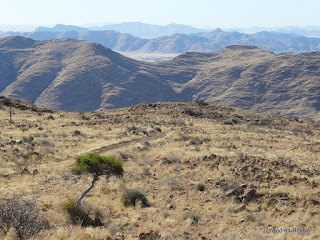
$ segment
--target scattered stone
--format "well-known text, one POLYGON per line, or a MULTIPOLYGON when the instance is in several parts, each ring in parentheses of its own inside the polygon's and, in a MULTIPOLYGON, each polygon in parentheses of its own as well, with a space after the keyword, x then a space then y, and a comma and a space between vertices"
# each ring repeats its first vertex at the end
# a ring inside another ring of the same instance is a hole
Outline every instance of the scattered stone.
POLYGON ((281 197, 280 200, 287 201, 290 199, 287 197, 281 197))
POLYGON ((29 170, 25 167, 25 168, 22 169, 20 173, 23 174, 30 174, 29 170))
POLYGON ((256 190, 254 189, 248 189, 250 190, 246 190, 246 192, 241 196, 239 197, 241 198, 243 203, 247 203, 251 201, 253 199, 257 197, 256 194, 256 190))
POLYGON ((239 189, 232 189, 226 192, 225 197, 238 196, 242 194, 243 194, 244 190, 241 188, 237 188, 239 189))
POLYGON ((312 199, 310 201, 312 205, 319 205, 320 203, 318 200, 312 199))
POLYGON ((119 234, 119 232, 114 238, 114 240, 124 240, 125 238, 123 234, 119 234))
POLYGON ((241 205, 240 207, 234 210, 234 213, 238 213, 246 210, 246 206, 245 205, 241 205))
POLYGON ((156 240, 161 239, 161 235, 157 232, 155 232, 151 230, 149 233, 140 233, 139 236, 139 240, 156 240))

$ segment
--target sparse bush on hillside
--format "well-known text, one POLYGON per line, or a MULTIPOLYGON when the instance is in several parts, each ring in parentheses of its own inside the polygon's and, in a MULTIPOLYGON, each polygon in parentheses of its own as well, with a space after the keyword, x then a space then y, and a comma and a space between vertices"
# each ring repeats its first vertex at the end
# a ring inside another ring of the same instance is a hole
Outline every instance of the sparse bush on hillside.
POLYGON ((207 106, 208 104, 208 103, 201 99, 199 100, 197 100, 196 103, 200 106, 207 106))
POLYGON ((168 182, 167 182, 171 190, 183 190, 184 188, 181 182, 178 180, 174 178, 170 179, 168 179, 168 182))
POLYGON ((132 127, 127 127, 127 130, 136 134, 143 133, 144 135, 148 135, 148 133, 146 129, 139 127, 137 127, 133 125, 132 127))
POLYGON ((232 125, 235 123, 231 120, 225 120, 220 123, 223 125, 232 125))
POLYGON ((74 136, 80 136, 81 135, 81 131, 79 130, 74 130, 72 134, 74 136))
POLYGON ((192 139, 191 137, 190 144, 191 145, 201 145, 203 142, 203 140, 198 137, 193 137, 192 139))
POLYGON ((90 212, 91 210, 89 206, 81 206, 77 205, 77 201, 73 199, 69 199, 63 203, 62 204, 62 209, 68 216, 69 220, 71 224, 78 224, 82 226, 103 226, 101 217, 97 217, 93 220, 90 216, 90 212))
POLYGON ((31 143, 34 139, 34 137, 30 135, 28 136, 26 136, 22 137, 22 141, 25 143, 31 143))
POLYGON ((40 211, 34 202, 27 201, 17 197, 11 199, 0 199, 0 229, 5 236, 9 232, 10 228, 14 229, 18 238, 21 239, 28 239, 42 230, 47 229, 50 227, 48 222, 45 218, 40 215, 40 211))
POLYGON ((161 128, 159 127, 155 127, 155 130, 158 132, 162 132, 161 128))
POLYGON ((144 194, 138 190, 134 189, 125 189, 121 197, 121 200, 125 207, 126 206, 134 206, 139 202, 140 202, 142 207, 148 207, 149 205, 148 201, 144 194))
POLYGON ((183 112, 186 112, 184 113, 190 116, 197 117, 202 115, 202 113, 193 111, 192 109, 187 109, 183 112))
POLYGON ((90 120, 90 117, 86 116, 83 112, 79 112, 80 118, 83 120, 90 120))
POLYGON ((162 162, 166 164, 175 164, 180 162, 180 160, 176 157, 166 157, 162 159, 162 162))
POLYGON ((203 184, 198 184, 197 187, 196 187, 198 191, 204 191, 205 189, 205 185, 203 184))
POLYGON ((186 126, 186 124, 185 120, 181 119, 171 119, 171 120, 167 122, 167 124, 177 126, 186 126))
POLYGON ((39 142, 40 146, 45 146, 50 147, 54 146, 54 144, 47 140, 40 140, 39 142))
POLYGON ((191 212, 187 212, 189 213, 185 213, 183 217, 185 219, 183 220, 188 220, 190 221, 192 225, 196 225, 200 223, 200 217, 197 215, 191 212))

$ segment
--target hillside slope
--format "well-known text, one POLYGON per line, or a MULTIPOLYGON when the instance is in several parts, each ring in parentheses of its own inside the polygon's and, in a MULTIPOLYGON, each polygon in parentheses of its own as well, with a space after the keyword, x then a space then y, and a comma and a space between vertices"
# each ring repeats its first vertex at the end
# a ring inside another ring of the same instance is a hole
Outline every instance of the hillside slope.
MULTIPOLYGON (((254 113, 232 108, 212 105, 204 106, 189 102, 144 104, 126 108, 85 113, 56 111, 46 112, 31 105, 13 101, 13 122, 9 124, 8 114, 9 110, 8 99, 0 97, 0 123, 1 135, 0 144, 1 208, 0 220, 10 223, 17 219, 23 219, 18 226, 38 228, 41 232, 30 239, 38 240, 131 239, 169 239, 190 240, 235 239, 239 240, 276 239, 304 240, 319 239, 320 207, 319 197, 320 175, 320 124, 310 120, 298 120, 294 118, 254 113), (124 173, 121 178, 101 176, 92 189, 83 199, 79 209, 85 214, 66 213, 66 204, 69 199, 77 199, 92 183, 92 175, 76 168, 76 157, 95 152, 103 156, 117 156, 123 164, 124 173), (21 199, 37 204, 35 210, 14 205, 5 204, 4 197, 14 203, 21 199), (37 221, 39 211, 52 227, 46 230, 37 221), (272 229, 285 229, 291 230, 286 233, 272 233, 272 229), (129 189, 137 189, 139 194, 127 194, 129 189), (2 210, 9 205, 10 212, 2 210), (72 216, 80 216, 72 222, 72 216), (142 203, 146 198, 149 206, 142 203)), ((0 230, 0 239, 13 239, 14 227, 9 231, 0 230)), ((30 232, 21 230, 23 237, 30 232)))
POLYGON ((44 41, 40 42, 21 37, 9 37, 0 39, 0 91, 2 95, 25 100, 42 107, 57 108, 65 110, 74 110, 89 111, 97 109, 116 108, 131 106, 139 103, 165 101, 192 101, 202 99, 211 103, 242 108, 262 112, 274 112, 285 115, 296 115, 300 117, 312 117, 319 120, 320 72, 320 53, 316 52, 297 54, 276 54, 253 47, 232 45, 216 53, 186 53, 166 62, 148 63, 134 60, 121 55, 96 43, 68 39, 44 41))

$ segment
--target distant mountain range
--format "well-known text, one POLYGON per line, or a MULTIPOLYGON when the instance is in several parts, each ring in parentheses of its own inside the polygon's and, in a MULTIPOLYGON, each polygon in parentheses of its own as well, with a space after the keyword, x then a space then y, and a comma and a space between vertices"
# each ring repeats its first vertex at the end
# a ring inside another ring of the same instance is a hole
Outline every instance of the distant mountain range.
POLYGON ((51 31, 39 31, 22 33, 16 32, 8 32, 0 34, 0 36, 23 36, 37 40, 43 40, 69 38, 81 40, 86 40, 101 44, 116 51, 128 52, 151 53, 182 53, 191 51, 194 52, 215 52, 220 50, 229 45, 241 45, 256 46, 259 48, 268 50, 276 53, 289 52, 297 53, 313 51, 320 51, 320 39, 316 38, 309 38, 294 34, 290 34, 271 32, 261 32, 253 34, 247 34, 236 32, 228 32, 218 29, 208 32, 189 34, 179 34, 151 39, 142 39, 129 34, 124 34, 113 30, 95 31, 74 31, 77 29, 72 26, 64 26, 57 25, 54 29, 63 31, 61 32, 51 31), (64 31, 63 30, 74 29, 71 31, 64 31))
POLYGON ((149 39, 154 38, 166 36, 170 36, 177 33, 185 34, 189 34, 202 32, 206 32, 206 30, 192 27, 190 26, 179 24, 171 24, 164 26, 157 25, 147 24, 136 22, 125 22, 127 23, 113 24, 107 25, 100 27, 90 27, 89 30, 112 30, 133 35, 137 37, 149 39))
POLYGON ((164 26, 148 24, 136 22, 127 22, 123 23, 115 24, 110 24, 99 27, 94 27, 84 28, 76 26, 59 24, 51 28, 45 27, 39 27, 34 31, 39 32, 58 32, 63 33, 61 32, 75 31, 80 33, 92 30, 95 31, 113 30, 122 33, 127 33, 133 35, 137 37, 150 39, 165 36, 170 36, 177 33, 187 34, 203 32, 206 32, 206 30, 200 29, 185 25, 179 24, 171 24, 164 26))
POLYGON ((58 39, 43 41, 37 41, 22 37, 8 37, 0 39, 0 94, 30 102, 42 107, 59 108, 63 110, 69 110, 90 111, 98 109, 126 107, 145 102, 172 101, 179 101, 183 100, 192 101, 202 99, 211 103, 263 112, 268 112, 320 119, 320 52, 310 52, 298 54, 287 53, 283 54, 277 54, 254 47, 234 45, 227 47, 217 53, 186 53, 179 56, 170 61, 151 63, 142 62, 125 57, 96 43, 69 39, 58 39))
POLYGON ((263 31, 273 32, 284 33, 289 33, 296 34, 308 37, 315 37, 319 38, 320 36, 320 27, 318 26, 308 26, 304 27, 292 26, 287 26, 285 27, 258 27, 238 28, 227 28, 223 30, 228 31, 235 31, 247 33, 255 33, 263 31))

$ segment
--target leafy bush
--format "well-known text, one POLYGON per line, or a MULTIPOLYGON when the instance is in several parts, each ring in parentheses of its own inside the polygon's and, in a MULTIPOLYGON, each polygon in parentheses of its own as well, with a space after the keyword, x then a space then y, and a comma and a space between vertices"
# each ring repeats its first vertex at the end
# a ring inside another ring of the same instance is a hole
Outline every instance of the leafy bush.
POLYGON ((173 179, 169 179, 168 182, 168 184, 171 189, 171 190, 175 191, 173 190, 183 190, 184 188, 181 182, 174 178, 173 179))
POLYGON ((54 119, 53 115, 50 115, 46 118, 49 120, 54 120, 54 119))
POLYGON ((76 158, 76 169, 80 171, 80 172, 84 172, 91 173, 93 177, 92 182, 88 189, 84 191, 80 197, 79 198, 76 205, 78 206, 81 202, 81 201, 84 197, 94 186, 96 181, 98 181, 99 177, 102 175, 106 175, 106 179, 112 175, 120 177, 123 175, 123 171, 122 162, 116 157, 115 156, 105 157, 95 153, 88 153, 88 154, 80 156, 76 158))
POLYGON ((140 201, 142 207, 148 207, 149 205, 148 201, 144 194, 139 191, 140 190, 132 189, 125 189, 121 197, 121 200, 125 207, 126 206, 135 206, 138 201, 140 201))
POLYGON ((52 147, 54 146, 54 144, 47 140, 40 140, 39 143, 41 146, 45 146, 52 147))
POLYGON ((202 115, 202 113, 193 111, 192 109, 186 109, 185 111, 185 115, 186 113, 187 115, 197 117, 202 115))
POLYGON ((195 102, 200 106, 206 106, 209 104, 203 100, 199 100, 195 102))
POLYGON ((190 224, 195 225, 200 223, 200 217, 197 215, 191 212, 187 212, 189 213, 185 213, 183 217, 185 221, 186 220, 192 221, 190 222, 192 223, 190 224))
POLYGON ((223 125, 232 125, 235 123, 231 120, 225 120, 220 123, 223 125))
POLYGON ((175 164, 180 162, 180 160, 176 157, 170 157, 168 158, 166 157, 162 159, 162 162, 166 164, 175 164))
POLYGON ((19 239, 27 239, 31 237, 42 230, 47 229, 50 227, 47 219, 46 219, 40 215, 40 211, 34 202, 27 201, 16 197, 12 199, 0 199, 0 230, 6 235, 10 228, 14 228, 19 239))
POLYGON ((99 175, 108 175, 122 176, 123 172, 122 162, 116 157, 114 156, 107 157, 94 153, 88 153, 88 154, 81 156, 77 157, 76 160, 76 166, 78 170, 99 175))
POLYGON ((30 135, 28 137, 26 136, 22 137, 22 141, 25 143, 31 143, 34 139, 34 137, 30 135))
POLYGON ((205 189, 205 185, 201 184, 198 184, 197 187, 196 187, 198 191, 204 191, 205 189))
POLYGON ((155 127, 155 130, 158 132, 162 132, 161 128, 159 127, 155 127))
POLYGON ((203 140, 198 137, 193 137, 192 139, 191 137, 190 144, 191 145, 201 145, 203 142, 203 140))
POLYGON ((72 134, 73 136, 77 136, 81 135, 81 131, 77 130, 74 130, 72 134))
POLYGON ((172 119, 168 121, 167 124, 177 126, 186 126, 186 123, 184 119, 172 119))
POLYGON ((79 224, 82 226, 103 226, 102 222, 100 218, 95 218, 95 220, 93 220, 90 216, 90 211, 89 207, 85 208, 86 207, 80 207, 74 199, 70 199, 68 200, 62 204, 62 210, 67 214, 71 224, 79 224))

